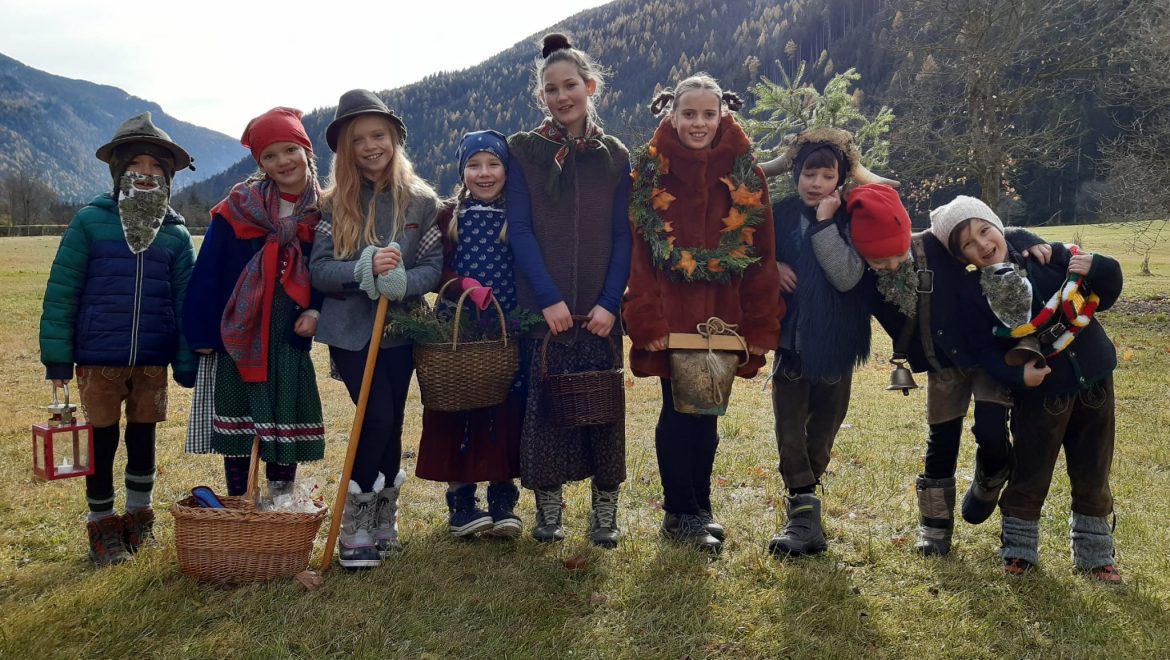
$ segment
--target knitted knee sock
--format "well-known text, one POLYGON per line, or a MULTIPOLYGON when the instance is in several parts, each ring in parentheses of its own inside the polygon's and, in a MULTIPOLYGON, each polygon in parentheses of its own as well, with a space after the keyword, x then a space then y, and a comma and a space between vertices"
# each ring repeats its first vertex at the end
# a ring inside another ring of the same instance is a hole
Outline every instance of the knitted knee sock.
POLYGON ((246 456, 224 456, 225 478, 229 496, 242 496, 246 493, 247 487, 248 471, 250 463, 250 457, 246 456))
POLYGON ((131 512, 151 507, 152 491, 156 474, 155 455, 156 423, 127 423, 125 437, 127 452, 127 463, 124 476, 126 489, 126 511, 131 512))
POLYGON ((297 467, 296 463, 285 464, 271 463, 266 463, 265 466, 266 477, 269 482, 278 481, 283 481, 290 482, 295 481, 297 467))
POLYGON ((1073 512, 1070 517, 1070 533, 1073 563, 1077 567, 1083 569, 1093 569, 1114 564, 1114 544, 1111 525, 1106 517, 1088 516, 1073 512))
POLYGON ((1003 559, 1010 559, 1015 558, 1022 559, 1034 565, 1039 563, 1038 547, 1039 537, 1039 521, 1028 521, 1006 515, 1002 517, 1001 548, 1000 554, 1003 559))
POLYGON ((92 459, 94 463, 94 474, 86 477, 86 496, 89 509, 88 520, 92 521, 112 515, 114 511, 113 465, 119 439, 119 431, 118 424, 104 427, 95 427, 93 431, 94 453, 92 459))

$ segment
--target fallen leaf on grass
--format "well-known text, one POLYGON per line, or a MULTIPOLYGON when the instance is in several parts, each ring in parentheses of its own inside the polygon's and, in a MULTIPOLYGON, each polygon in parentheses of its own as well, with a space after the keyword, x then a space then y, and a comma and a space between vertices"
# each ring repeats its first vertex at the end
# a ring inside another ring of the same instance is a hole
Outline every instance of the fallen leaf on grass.
POLYGON ((766 469, 760 466, 756 466, 750 469, 751 475, 761 478, 767 477, 768 473, 766 469))
POLYGON ((293 579, 308 591, 312 592, 320 588, 324 585, 324 579, 320 574, 315 571, 310 570, 306 570, 297 574, 293 579))
POLYGON ((903 535, 899 535, 891 538, 891 542, 894 546, 898 548, 902 548, 907 545, 909 540, 907 536, 903 535))
POLYGON ((588 562, 587 558, 580 556, 570 556, 572 557, 565 558, 562 563, 565 568, 569 570, 582 570, 588 566, 588 562))
POLYGON ((1123 352, 1122 356, 1124 360, 1132 360, 1134 357, 1134 351, 1128 349, 1123 352))
POLYGON ((590 604, 595 605, 603 605, 607 603, 609 599, 607 595, 599 593, 594 593, 589 597, 590 604))

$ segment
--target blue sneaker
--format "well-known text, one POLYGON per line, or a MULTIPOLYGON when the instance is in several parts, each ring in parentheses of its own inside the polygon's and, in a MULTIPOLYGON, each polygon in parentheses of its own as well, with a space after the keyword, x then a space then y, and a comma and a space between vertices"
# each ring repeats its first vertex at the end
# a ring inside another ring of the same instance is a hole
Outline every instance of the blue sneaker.
POLYGON ((494 527, 492 516, 476 506, 478 501, 475 496, 476 484, 466 484, 453 491, 447 491, 446 498, 449 510, 449 530, 452 535, 459 538, 466 538, 494 527))
POLYGON ((494 482, 489 484, 487 491, 488 510, 493 522, 493 528, 484 532, 488 535, 503 538, 518 538, 522 531, 522 520, 513 512, 519 498, 519 490, 512 482, 494 482))

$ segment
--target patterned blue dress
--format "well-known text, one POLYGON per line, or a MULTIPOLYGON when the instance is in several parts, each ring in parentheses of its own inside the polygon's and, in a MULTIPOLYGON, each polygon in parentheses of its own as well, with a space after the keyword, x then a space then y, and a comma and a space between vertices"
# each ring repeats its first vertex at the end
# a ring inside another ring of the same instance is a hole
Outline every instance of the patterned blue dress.
MULTIPOLYGON (((424 408, 423 426, 415 475, 432 481, 471 483, 486 481, 506 481, 519 476, 519 446, 525 391, 519 381, 504 402, 495 407, 462 412, 440 412, 424 408)), ((461 215, 456 217, 454 203, 449 203, 439 212, 438 225, 442 233, 444 260, 443 283, 453 278, 470 277, 490 288, 506 315, 516 307, 516 293, 512 250, 508 243, 499 239, 507 221, 502 200, 486 204, 470 198, 460 203, 461 215), (449 229, 452 222, 458 222, 459 242, 450 240, 449 229)), ((484 322, 496 323, 494 306, 481 315, 484 322)), ((451 285, 445 295, 458 296, 457 285, 451 285)))

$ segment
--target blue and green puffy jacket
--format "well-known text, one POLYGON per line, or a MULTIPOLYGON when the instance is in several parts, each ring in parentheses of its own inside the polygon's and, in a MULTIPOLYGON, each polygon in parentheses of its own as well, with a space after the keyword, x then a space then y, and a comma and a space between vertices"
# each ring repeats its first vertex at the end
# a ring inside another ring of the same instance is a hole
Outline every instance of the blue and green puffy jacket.
POLYGON ((153 243, 146 251, 134 255, 126 242, 117 206, 112 194, 100 195, 77 213, 64 234, 52 266, 44 298, 40 329, 41 359, 49 379, 72 379, 74 365, 113 366, 173 366, 174 379, 184 386, 193 386, 197 358, 187 347, 180 331, 181 312, 195 257, 193 242, 182 217, 170 209, 153 243))

